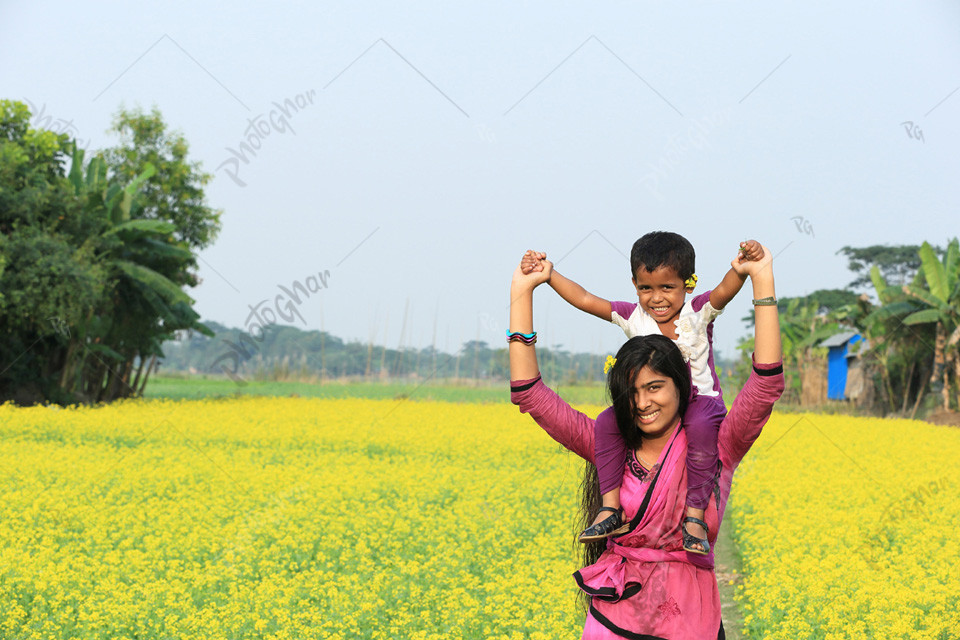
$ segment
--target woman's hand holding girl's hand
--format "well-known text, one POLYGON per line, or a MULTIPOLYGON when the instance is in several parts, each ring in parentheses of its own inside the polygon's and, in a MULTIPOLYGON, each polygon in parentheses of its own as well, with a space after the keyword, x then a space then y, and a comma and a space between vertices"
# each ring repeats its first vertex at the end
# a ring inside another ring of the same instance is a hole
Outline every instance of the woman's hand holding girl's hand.
POLYGON ((545 259, 547 254, 540 252, 535 252, 531 250, 526 252, 513 275, 512 284, 513 288, 519 287, 532 290, 541 284, 548 281, 552 273, 553 263, 545 259))
POLYGON ((740 275, 745 276, 755 277, 765 271, 773 272, 770 266, 772 262, 772 254, 768 248, 753 240, 741 243, 741 250, 731 263, 731 267, 740 275))
POLYGON ((521 259, 521 267, 524 274, 528 274, 532 271, 542 271, 543 267, 541 261, 546 258, 546 254, 542 252, 536 252, 532 250, 528 250, 521 259))
POLYGON ((740 243, 740 251, 738 258, 742 263, 749 260, 756 261, 760 260, 765 254, 763 247, 759 242, 751 239, 740 243))

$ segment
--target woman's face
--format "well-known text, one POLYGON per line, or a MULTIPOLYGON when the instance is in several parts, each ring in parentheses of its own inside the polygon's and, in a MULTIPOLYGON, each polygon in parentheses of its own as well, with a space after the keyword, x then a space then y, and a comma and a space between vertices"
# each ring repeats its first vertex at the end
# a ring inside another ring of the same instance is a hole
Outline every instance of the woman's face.
POLYGON ((679 394, 673 379, 656 371, 648 365, 642 368, 635 377, 634 390, 635 424, 645 438, 656 438, 667 434, 678 420, 679 406, 679 394))

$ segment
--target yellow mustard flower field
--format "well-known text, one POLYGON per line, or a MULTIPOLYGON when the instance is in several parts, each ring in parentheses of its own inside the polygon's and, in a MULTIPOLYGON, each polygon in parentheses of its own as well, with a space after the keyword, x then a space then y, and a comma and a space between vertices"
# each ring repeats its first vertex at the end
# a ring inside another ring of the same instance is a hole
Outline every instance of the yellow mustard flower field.
POLYGON ((808 414, 775 414, 738 471, 726 518, 731 518, 742 556, 745 578, 738 594, 750 638, 772 639, 960 639, 960 500, 957 477, 960 466, 960 429, 915 421, 808 414))
POLYGON ((246 398, 229 400, 126 402, 100 409, 0 408, 0 505, 0 638, 45 639, 433 638, 558 638, 576 635, 580 626, 575 600, 573 526, 580 461, 564 452, 509 403, 481 405, 398 401, 246 398))
MULTIPOLYGON (((65 639, 560 638, 579 637, 582 621, 571 573, 578 568, 574 539, 581 461, 564 451, 512 405, 376 400, 245 397, 194 401, 128 401, 101 408, 0 407, 0 639, 65 639)), ((738 474, 730 509, 747 574, 739 594, 752 638, 960 638, 960 553, 957 546, 960 514, 954 470, 960 457, 960 431, 915 422, 776 414, 738 474)))

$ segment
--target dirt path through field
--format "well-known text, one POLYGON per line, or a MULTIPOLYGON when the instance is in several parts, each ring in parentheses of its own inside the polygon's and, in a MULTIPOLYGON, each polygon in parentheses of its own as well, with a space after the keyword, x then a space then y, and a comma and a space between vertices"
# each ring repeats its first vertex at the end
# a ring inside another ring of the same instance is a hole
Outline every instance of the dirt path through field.
POLYGON ((742 579, 740 572, 740 557, 732 538, 730 519, 725 517, 719 530, 715 550, 715 570, 718 581, 722 611, 722 617, 727 640, 741 640, 746 637, 742 634, 743 617, 733 597, 735 589, 742 579))

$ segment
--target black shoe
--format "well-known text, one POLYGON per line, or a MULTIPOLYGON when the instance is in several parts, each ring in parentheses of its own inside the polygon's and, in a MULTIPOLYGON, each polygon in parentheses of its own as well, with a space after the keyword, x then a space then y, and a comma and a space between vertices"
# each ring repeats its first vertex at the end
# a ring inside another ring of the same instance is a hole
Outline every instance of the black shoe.
POLYGON ((621 517, 622 509, 611 507, 600 507, 599 511, 609 511, 613 514, 602 521, 585 529, 580 535, 578 540, 583 543, 607 538, 614 535, 621 535, 629 531, 629 523, 624 524, 621 517))
POLYGON ((694 517, 689 516, 684 519, 683 524, 681 529, 683 542, 683 548, 688 552, 701 555, 708 555, 710 551, 710 545, 706 538, 698 538, 687 532, 685 526, 686 522, 692 522, 701 525, 709 536, 709 530, 707 525, 704 521, 694 517), (698 543, 704 546, 704 550, 698 549, 692 546, 698 543))

